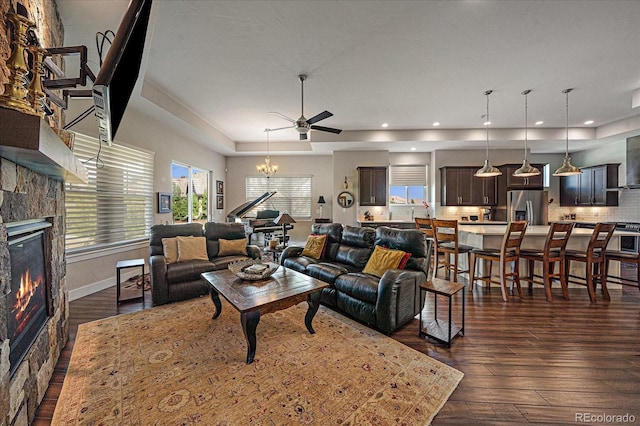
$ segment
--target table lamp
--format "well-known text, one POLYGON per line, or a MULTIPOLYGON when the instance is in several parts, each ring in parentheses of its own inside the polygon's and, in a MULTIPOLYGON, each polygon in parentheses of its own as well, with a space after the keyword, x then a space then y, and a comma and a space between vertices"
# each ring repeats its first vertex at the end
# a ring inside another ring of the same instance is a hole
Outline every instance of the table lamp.
POLYGON ((319 204, 320 208, 320 213, 319 218, 322 218, 323 214, 323 206, 326 202, 323 196, 321 195, 318 200, 317 203, 319 204))
POLYGON ((278 225, 282 225, 283 229, 283 247, 286 247, 286 225, 289 224, 296 223, 296 222, 290 215, 286 213, 281 213, 274 221, 274 223, 278 225))

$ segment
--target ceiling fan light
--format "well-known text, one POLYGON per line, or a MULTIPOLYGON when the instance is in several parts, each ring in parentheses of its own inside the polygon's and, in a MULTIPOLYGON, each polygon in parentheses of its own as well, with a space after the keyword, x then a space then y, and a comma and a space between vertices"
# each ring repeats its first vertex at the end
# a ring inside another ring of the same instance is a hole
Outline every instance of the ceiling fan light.
POLYGON ((502 174, 502 172, 498 169, 490 164, 488 159, 485 159, 484 166, 476 171, 474 174, 475 177, 489 177, 498 176, 502 174))
POLYGON ((554 171, 553 176, 569 176, 583 173, 581 169, 571 164, 570 157, 565 156, 563 163, 561 167, 554 171))
POLYGON ((516 177, 523 177, 521 178, 536 176, 541 174, 540 170, 530 165, 529 161, 525 159, 521 167, 515 171, 514 170, 513 176, 516 177))

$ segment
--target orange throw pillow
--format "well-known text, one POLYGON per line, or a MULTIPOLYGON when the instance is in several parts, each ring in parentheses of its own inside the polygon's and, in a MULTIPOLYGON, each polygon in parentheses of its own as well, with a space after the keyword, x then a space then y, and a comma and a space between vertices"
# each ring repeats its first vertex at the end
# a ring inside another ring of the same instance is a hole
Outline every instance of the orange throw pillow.
POLYGON ((326 244, 327 240, 327 235, 325 234, 320 235, 312 234, 308 236, 305 247, 302 251, 301 256, 306 256, 315 259, 319 259, 323 257, 326 244))
POLYGON ((241 255, 247 255, 247 247, 246 249, 247 242, 247 238, 240 239, 234 240, 229 240, 219 239, 219 251, 218 256, 241 255))
POLYGON ((175 263, 178 259, 178 249, 177 240, 174 236, 173 238, 162 238, 163 252, 164 256, 167 264, 175 263))
POLYGON ((189 260, 209 260, 206 248, 206 237, 188 237, 178 236, 177 238, 178 254, 177 262, 181 262, 189 260))
POLYGON ((363 271, 365 273, 379 277, 381 277, 388 269, 397 269, 406 253, 404 251, 398 250, 388 249, 380 246, 376 246, 363 271))

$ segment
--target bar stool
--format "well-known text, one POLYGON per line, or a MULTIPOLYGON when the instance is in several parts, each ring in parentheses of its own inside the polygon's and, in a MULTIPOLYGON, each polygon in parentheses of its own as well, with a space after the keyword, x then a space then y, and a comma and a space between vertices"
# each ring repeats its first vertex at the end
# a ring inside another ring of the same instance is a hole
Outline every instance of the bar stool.
POLYGON ((605 257, 606 259, 606 248, 616 227, 616 223, 596 223, 594 230, 590 238, 586 251, 574 250, 566 250, 565 255, 565 274, 567 282, 586 286, 588 290, 590 301, 595 304, 596 300, 595 290, 598 280, 601 284, 601 288, 603 295, 606 300, 611 300, 606 285, 607 283, 605 257), (585 265, 585 277, 570 274, 570 266, 572 262, 583 262, 585 265))
POLYGON ((568 223, 556 222, 551 225, 546 237, 543 251, 521 249, 520 254, 520 258, 528 260, 528 276, 522 279, 529 282, 530 291, 533 283, 541 283, 534 280, 534 276, 538 278, 543 278, 542 284, 545 286, 546 300, 552 302, 551 286, 553 277, 557 279, 561 282, 563 294, 565 299, 569 299, 567 282, 565 272, 565 251, 574 223, 568 223), (534 275, 534 265, 535 261, 542 262, 543 276, 534 275), (554 273, 554 267, 556 262, 560 264, 560 269, 559 273, 554 273))
POLYGON ((627 252, 611 250, 606 250, 605 263, 605 274, 607 278, 607 281, 617 284, 636 287, 637 286, 640 291, 640 254, 633 252, 627 252), (635 264, 636 270, 636 278, 635 280, 609 274, 609 261, 619 261, 622 268, 622 263, 635 264))
POLYGON ((465 245, 460 245, 458 241, 458 221, 454 220, 432 219, 434 232, 435 242, 437 248, 436 255, 437 260, 439 252, 444 254, 444 265, 447 276, 449 280, 453 271, 453 281, 457 283, 457 275, 460 273, 468 273, 470 270, 461 270, 459 267, 459 254, 467 255, 467 265, 470 264, 469 254, 473 247, 465 245), (451 264, 451 255, 453 255, 453 267, 451 264))
POLYGON ((520 247, 527 228, 527 221, 509 222, 503 238, 500 249, 473 249, 470 254, 471 258, 470 267, 471 285, 477 280, 485 281, 490 288, 491 283, 500 283, 503 299, 506 303, 509 299, 506 284, 508 278, 517 288, 519 297, 523 297, 520 283, 519 272, 520 247), (485 260, 489 262, 489 269, 487 275, 479 276, 475 276, 475 264, 477 259, 485 260), (500 268, 499 281, 493 280, 492 269, 493 261, 500 262, 500 268), (511 272, 507 272, 507 266, 511 263, 511 272))
POLYGON ((427 240, 431 240, 433 243, 432 257, 430 258, 430 262, 432 266, 432 278, 436 276, 437 270, 439 266, 440 260, 438 254, 438 249, 435 240, 434 232, 433 227, 433 223, 431 218, 416 218, 414 219, 416 226, 416 228, 425 234, 427 240))

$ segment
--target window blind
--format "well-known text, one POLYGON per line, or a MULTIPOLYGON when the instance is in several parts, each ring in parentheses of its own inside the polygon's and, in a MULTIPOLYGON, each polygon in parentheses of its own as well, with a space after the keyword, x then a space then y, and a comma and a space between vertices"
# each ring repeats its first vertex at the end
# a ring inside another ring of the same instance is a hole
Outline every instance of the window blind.
POLYGON ((149 237, 149 230, 154 221, 154 199, 153 194, 154 154, 149 152, 114 144, 107 146, 103 144, 101 149, 97 139, 78 134, 75 139, 74 153, 88 170, 88 184, 67 183, 65 197, 66 223, 66 234, 65 239, 67 251, 104 247, 149 237), (100 152, 98 164, 96 164, 96 155, 100 152))
POLYGON ((427 170, 425 165, 398 165, 396 166, 390 166, 390 185, 397 186, 427 186, 427 170))
POLYGON ((278 210, 282 213, 287 213, 295 218, 308 219, 311 217, 311 206, 312 202, 311 195, 311 176, 273 176, 269 178, 262 176, 246 176, 246 201, 254 200, 263 194, 268 191, 276 191, 276 194, 260 206, 254 209, 250 214, 255 215, 257 211, 268 209, 278 210))

